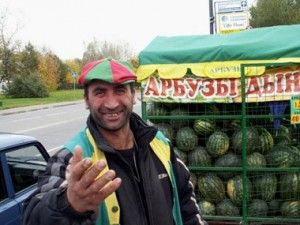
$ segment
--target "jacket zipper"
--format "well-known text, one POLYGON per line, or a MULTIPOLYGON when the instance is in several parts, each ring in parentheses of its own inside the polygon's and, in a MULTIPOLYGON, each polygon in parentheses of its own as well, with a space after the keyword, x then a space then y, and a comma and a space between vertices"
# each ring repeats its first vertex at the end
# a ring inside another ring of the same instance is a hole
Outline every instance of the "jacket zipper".
MULTIPOLYGON (((143 203, 143 199, 142 199, 139 185, 141 181, 141 179, 137 165, 136 159, 136 155, 134 152, 133 156, 134 162, 134 168, 130 165, 120 156, 119 156, 121 160, 129 169, 131 174, 133 178, 132 182, 134 182, 134 186, 137 192, 136 198, 138 202, 138 205, 142 208, 142 212, 144 212, 145 216, 146 219, 147 217, 147 213, 143 203), (136 175, 134 171, 134 169, 136 171, 136 175)), ((138 225, 149 225, 147 220, 143 220, 143 223, 138 225)), ((147 206, 148 205, 148 201, 145 193, 145 198, 147 202, 147 206)), ((145 187, 142 183, 144 190, 145 188, 145 187)), ((150 224, 152 224, 151 222, 150 224)))
POLYGON ((140 174, 139 176, 139 171, 136 160, 136 154, 134 151, 133 155, 134 167, 136 173, 132 172, 134 175, 134 177, 139 184, 141 181, 140 174))
MULTIPOLYGON (((141 175, 141 178, 144 182, 142 184, 147 207, 148 208, 148 212, 146 212, 148 215, 149 225, 155 225, 153 221, 152 208, 151 202, 150 200, 151 196, 149 196, 150 190, 149 191, 150 184, 148 183, 147 174, 145 173, 146 169, 145 168, 141 168, 140 170, 141 172, 140 177, 141 175)), ((150 155, 149 157, 151 157, 150 155)))

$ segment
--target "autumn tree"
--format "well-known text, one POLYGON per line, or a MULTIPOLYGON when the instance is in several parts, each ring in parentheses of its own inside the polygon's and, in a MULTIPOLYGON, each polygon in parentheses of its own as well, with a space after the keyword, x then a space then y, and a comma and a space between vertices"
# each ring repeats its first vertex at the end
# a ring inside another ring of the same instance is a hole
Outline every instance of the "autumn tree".
POLYGON ((16 72, 16 59, 15 54, 16 50, 18 50, 20 46, 20 43, 14 39, 15 36, 19 29, 19 26, 15 26, 17 27, 11 32, 9 32, 8 27, 8 11, 5 9, 0 9, 0 82, 7 81, 11 80, 12 76, 17 73, 16 72))
POLYGON ((256 27, 264 27, 269 26, 282 25, 295 24, 300 23, 300 0, 257 0, 257 5, 250 8, 251 19, 250 17, 250 25, 255 28, 256 27))
POLYGON ((70 60, 66 60, 65 63, 66 64, 68 69, 67 68, 66 83, 68 86, 72 86, 73 82, 74 82, 74 78, 72 76, 72 72, 74 72, 78 75, 75 81, 76 81, 77 84, 79 74, 82 68, 82 64, 81 60, 77 59, 74 59, 70 60))
POLYGON ((57 90, 57 89, 59 85, 59 75, 60 71, 59 70, 59 64, 54 54, 50 52, 46 52, 46 53, 40 55, 39 59, 38 72, 41 77, 41 79, 45 82, 47 87, 49 91, 52 91, 57 90))
POLYGON ((45 82, 40 78, 39 74, 35 73, 31 73, 26 75, 18 75, 13 77, 11 82, 8 83, 4 88, 4 95, 8 97, 17 98, 39 98, 48 97, 49 95, 45 82))
POLYGON ((35 50, 34 46, 29 42, 25 47, 24 50, 19 53, 19 70, 21 70, 21 74, 26 75, 33 73, 37 71, 38 71, 39 57, 39 52, 35 50))
POLYGON ((138 56, 132 56, 128 61, 130 64, 134 72, 136 72, 139 66, 139 61, 138 56))
POLYGON ((66 80, 67 75, 68 71, 68 67, 67 64, 64 63, 57 55, 53 55, 53 58, 56 62, 58 66, 58 87, 59 89, 63 89, 65 88, 67 83, 66 80))

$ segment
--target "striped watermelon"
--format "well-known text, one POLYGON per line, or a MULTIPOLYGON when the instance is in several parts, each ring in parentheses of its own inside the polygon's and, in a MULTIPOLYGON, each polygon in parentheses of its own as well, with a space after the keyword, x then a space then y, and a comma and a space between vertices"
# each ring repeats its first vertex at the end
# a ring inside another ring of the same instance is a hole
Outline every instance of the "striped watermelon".
POLYGON ((261 155, 263 154, 256 152, 255 152, 251 153, 251 154, 247 156, 247 163, 248 167, 253 167, 257 168, 266 167, 266 160, 264 156, 265 155, 261 155))
POLYGON ((198 138, 195 132, 192 128, 188 127, 182 127, 177 131, 175 140, 176 142, 176 147, 180 150, 186 152, 193 150, 198 146, 198 138))
POLYGON ((198 203, 198 204, 200 211, 201 215, 215 215, 216 213, 215 209, 215 205, 211 202, 204 200, 203 200, 198 203))
POLYGON ((289 146, 281 144, 278 144, 274 146, 270 153, 267 154, 266 157, 267 162, 268 166, 279 167, 290 167, 295 164, 295 161, 296 159, 289 146))
POLYGON ((217 175, 210 173, 207 174, 202 176, 199 176, 198 179, 198 183, 197 181, 198 187, 198 188, 204 199, 210 202, 217 203, 223 200, 225 196, 225 188, 223 182, 217 175))
POLYGON ((270 152, 270 151, 273 147, 274 146, 274 142, 273 138, 271 134, 268 130, 263 127, 257 127, 257 130, 259 135, 259 139, 260 141, 258 151, 262 153, 262 154, 266 154, 266 153, 270 152))
POLYGON ((290 151, 294 156, 294 162, 293 166, 298 167, 300 167, 300 150, 299 148, 294 146, 290 146, 290 151))
POLYGON ((248 215, 250 216, 263 217, 267 216, 268 209, 268 205, 267 204, 264 200, 258 199, 253 199, 251 203, 249 204, 248 211, 248 215))
POLYGON ((193 150, 188 153, 188 164, 192 166, 210 166, 211 164, 211 157, 208 153, 204 147, 200 146, 197 147, 197 148, 193 150))
POLYGON ((221 202, 216 205, 216 209, 217 215, 222 216, 239 216, 240 212, 239 213, 239 208, 233 204, 230 200, 226 198, 221 202))
POLYGON ((280 125, 278 130, 275 130, 275 133, 279 135, 283 135, 287 134, 287 135, 291 136, 291 130, 285 125, 281 125, 283 124, 280 125))
POLYGON ((277 178, 275 174, 260 174, 259 176, 257 175, 254 179, 253 181, 255 193, 255 197, 266 201, 270 201, 274 199, 275 197, 276 192, 277 188, 277 178))
POLYGON ((280 206, 282 202, 283 201, 276 199, 271 200, 268 204, 269 209, 269 213, 271 216, 275 216, 279 214, 280 210, 280 206))
POLYGON ((215 128, 215 123, 209 120, 200 119, 196 119, 193 124, 193 128, 195 131, 197 135, 204 136, 209 135, 214 132, 215 128))
MULTIPOLYGON (((256 150, 259 146, 260 141, 259 140, 259 135, 255 127, 247 127, 245 132, 246 136, 245 138, 246 144, 246 148, 247 154, 250 154, 256 150)), ((242 140, 243 135, 243 131, 244 130, 240 129, 236 131, 235 131, 232 138, 232 144, 234 151, 240 154, 242 153, 243 139, 242 140)))
POLYGON ((300 173, 296 173, 289 173, 281 175, 279 181, 280 179, 280 193, 282 198, 288 200, 298 200, 300 195, 300 173))
MULTIPOLYGON (((242 177, 239 175, 236 176, 232 178, 227 181, 227 194, 230 199, 235 205, 240 206, 242 205, 243 199, 243 190, 242 177)), ((247 179, 246 184, 247 184, 248 194, 248 198, 251 199, 252 193, 252 184, 249 179, 247 179)))
POLYGON ((274 138, 274 142, 275 144, 290 145, 292 143, 292 139, 291 139, 290 135, 286 134, 282 134, 280 135, 275 135, 274 138))
POLYGON ((206 148, 209 154, 213 157, 218 157, 222 155, 226 154, 229 148, 229 138, 226 133, 225 133, 221 131, 215 131, 214 133, 210 135, 206 143, 206 148))
MULTIPOLYGON (((231 152, 229 152, 221 156, 215 160, 215 167, 239 167, 242 165, 241 160, 241 156, 235 154, 231 152)), ((228 179, 236 175, 237 174, 231 171, 229 172, 225 172, 221 171, 223 172, 218 172, 218 175, 223 178, 226 179, 228 179)))
POLYGON ((283 216, 291 218, 299 218, 298 222, 299 220, 300 222, 300 201, 298 200, 296 201, 287 201, 282 203, 280 210, 283 216))
POLYGON ((289 128, 284 125, 280 125, 279 129, 275 130, 274 131, 274 140, 275 144, 280 144, 287 145, 291 144, 292 140, 292 134, 289 128))

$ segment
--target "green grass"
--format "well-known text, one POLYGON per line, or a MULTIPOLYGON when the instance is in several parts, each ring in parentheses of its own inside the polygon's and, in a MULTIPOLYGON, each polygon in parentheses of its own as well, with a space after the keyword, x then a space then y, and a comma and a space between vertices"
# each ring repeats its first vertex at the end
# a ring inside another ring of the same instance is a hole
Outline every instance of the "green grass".
POLYGON ((1 95, 0 96, 0 110, 14 108, 26 106, 55 103, 63 102, 68 101, 74 101, 78 100, 83 99, 83 89, 78 89, 76 90, 66 90, 50 92, 49 97, 45 98, 6 98, 5 96, 1 95))

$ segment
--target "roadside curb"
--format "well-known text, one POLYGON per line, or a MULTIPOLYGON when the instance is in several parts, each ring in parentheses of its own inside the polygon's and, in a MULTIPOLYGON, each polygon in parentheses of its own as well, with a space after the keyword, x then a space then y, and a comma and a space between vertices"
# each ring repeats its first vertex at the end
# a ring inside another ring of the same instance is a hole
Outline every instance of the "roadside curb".
POLYGON ((79 100, 79 101, 66 102, 60 103, 48 104, 38 105, 23 107, 16 108, 3 110, 0 110, 0 116, 5 116, 13 114, 23 113, 31 111, 35 111, 45 109, 58 107, 62 107, 65 106, 78 104, 83 103, 83 100, 79 100))
MULTIPOLYGON (((73 101, 69 102, 55 103, 49 104, 45 104, 29 106, 22 107, 9 109, 0 110, 0 116, 5 116, 13 114, 23 113, 31 111, 35 111, 45 109, 57 107, 79 104, 84 102, 83 98, 82 100, 73 101)), ((136 101, 141 101, 141 96, 140 92, 137 92, 137 94, 135 96, 136 101)))

